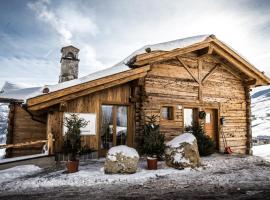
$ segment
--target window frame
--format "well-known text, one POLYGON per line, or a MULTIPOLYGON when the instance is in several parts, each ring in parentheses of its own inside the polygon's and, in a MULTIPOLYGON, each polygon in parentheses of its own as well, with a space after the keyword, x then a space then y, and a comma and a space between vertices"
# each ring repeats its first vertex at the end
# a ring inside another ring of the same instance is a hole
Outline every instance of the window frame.
POLYGON ((175 115, 174 105, 162 105, 160 110, 161 116, 161 120, 164 121, 174 121, 175 119, 174 113, 175 115), (167 116, 171 116, 167 118, 164 118, 163 116, 163 110, 164 108, 168 108, 168 114, 171 109, 171 113, 167 116))
POLYGON ((183 106, 182 109, 182 121, 183 119, 182 124, 183 132, 185 132, 185 121, 184 110, 187 109, 192 109, 192 116, 193 124, 197 125, 199 121, 198 112, 199 114, 199 107, 193 106, 183 106))

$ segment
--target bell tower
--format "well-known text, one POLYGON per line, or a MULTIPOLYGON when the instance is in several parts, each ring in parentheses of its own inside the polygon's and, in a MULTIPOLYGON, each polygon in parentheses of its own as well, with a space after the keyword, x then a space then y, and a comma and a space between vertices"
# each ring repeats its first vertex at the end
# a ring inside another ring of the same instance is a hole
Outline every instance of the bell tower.
POLYGON ((79 61, 78 57, 79 49, 71 45, 69 46, 63 47, 61 50, 62 55, 60 63, 61 63, 61 70, 59 78, 59 83, 75 79, 79 78, 78 77, 78 65, 79 61))

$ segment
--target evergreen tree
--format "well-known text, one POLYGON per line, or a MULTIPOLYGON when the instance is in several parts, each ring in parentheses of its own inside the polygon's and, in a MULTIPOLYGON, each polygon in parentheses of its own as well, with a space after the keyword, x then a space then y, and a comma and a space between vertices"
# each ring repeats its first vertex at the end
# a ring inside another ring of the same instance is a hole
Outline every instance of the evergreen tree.
POLYGON ((213 154, 215 151, 215 145, 216 147, 214 140, 207 135, 205 134, 204 129, 200 126, 193 126, 191 130, 192 130, 193 135, 195 136, 197 140, 198 148, 200 156, 205 156, 213 154))
POLYGON ((144 128, 143 148, 143 153, 148 155, 151 156, 157 156, 159 159, 162 158, 163 154, 164 154, 165 146, 164 141, 165 143, 165 138, 164 134, 161 134, 159 125, 156 124, 156 120, 157 116, 152 115, 151 117, 147 117, 148 120, 144 128))

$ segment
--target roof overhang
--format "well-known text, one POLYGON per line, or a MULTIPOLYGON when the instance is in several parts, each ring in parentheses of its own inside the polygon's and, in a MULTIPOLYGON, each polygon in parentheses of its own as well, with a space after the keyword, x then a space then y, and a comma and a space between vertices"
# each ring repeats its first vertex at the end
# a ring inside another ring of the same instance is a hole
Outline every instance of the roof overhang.
POLYGON ((71 100, 75 98, 93 93, 102 90, 115 86, 129 82, 133 80, 138 79, 145 76, 150 69, 150 66, 147 65, 136 69, 132 69, 119 73, 108 76, 98 79, 84 83, 73 86, 56 91, 39 96, 32 98, 28 99, 26 104, 29 110, 39 110, 44 109, 57 104, 71 100))
POLYGON ((244 76, 243 81, 247 83, 254 83, 251 85, 255 86, 270 85, 270 80, 264 73, 260 71, 251 64, 232 49, 219 40, 213 35, 210 35, 207 39, 203 41, 189 46, 184 48, 181 48, 170 51, 154 51, 149 53, 145 53, 137 56, 133 59, 133 63, 129 64, 134 68, 137 68, 141 66, 157 63, 177 57, 177 56, 192 52, 197 52, 199 57, 204 55, 202 54, 217 56, 221 58, 226 60, 230 65, 232 71, 240 72, 244 76))

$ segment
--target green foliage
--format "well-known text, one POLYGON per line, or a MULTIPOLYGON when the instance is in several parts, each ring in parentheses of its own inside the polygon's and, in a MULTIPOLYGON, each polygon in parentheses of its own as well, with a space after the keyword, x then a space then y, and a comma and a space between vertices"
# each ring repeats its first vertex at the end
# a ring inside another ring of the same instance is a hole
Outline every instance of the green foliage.
POLYGON ((164 145, 165 138, 164 134, 161 134, 160 131, 159 125, 156 124, 156 120, 157 116, 154 116, 154 115, 150 117, 147 117, 148 120, 146 124, 144 129, 143 148, 143 153, 148 155, 151 156, 156 156, 159 158, 161 158, 163 156, 165 148, 165 143, 164 145))
POLYGON ((78 117, 79 116, 75 114, 71 114, 70 117, 65 117, 64 120, 64 126, 67 127, 67 131, 65 134, 64 139, 63 152, 70 155, 71 156, 70 160, 76 160, 76 155, 80 152, 81 148, 80 133, 80 128, 83 128, 87 126, 88 122, 83 119, 78 117))
POLYGON ((200 156, 205 156, 213 154, 215 151, 215 145, 216 147, 214 140, 207 135, 205 134, 204 129, 200 126, 194 126, 190 128, 193 134, 196 138, 197 140, 198 148, 200 156))

